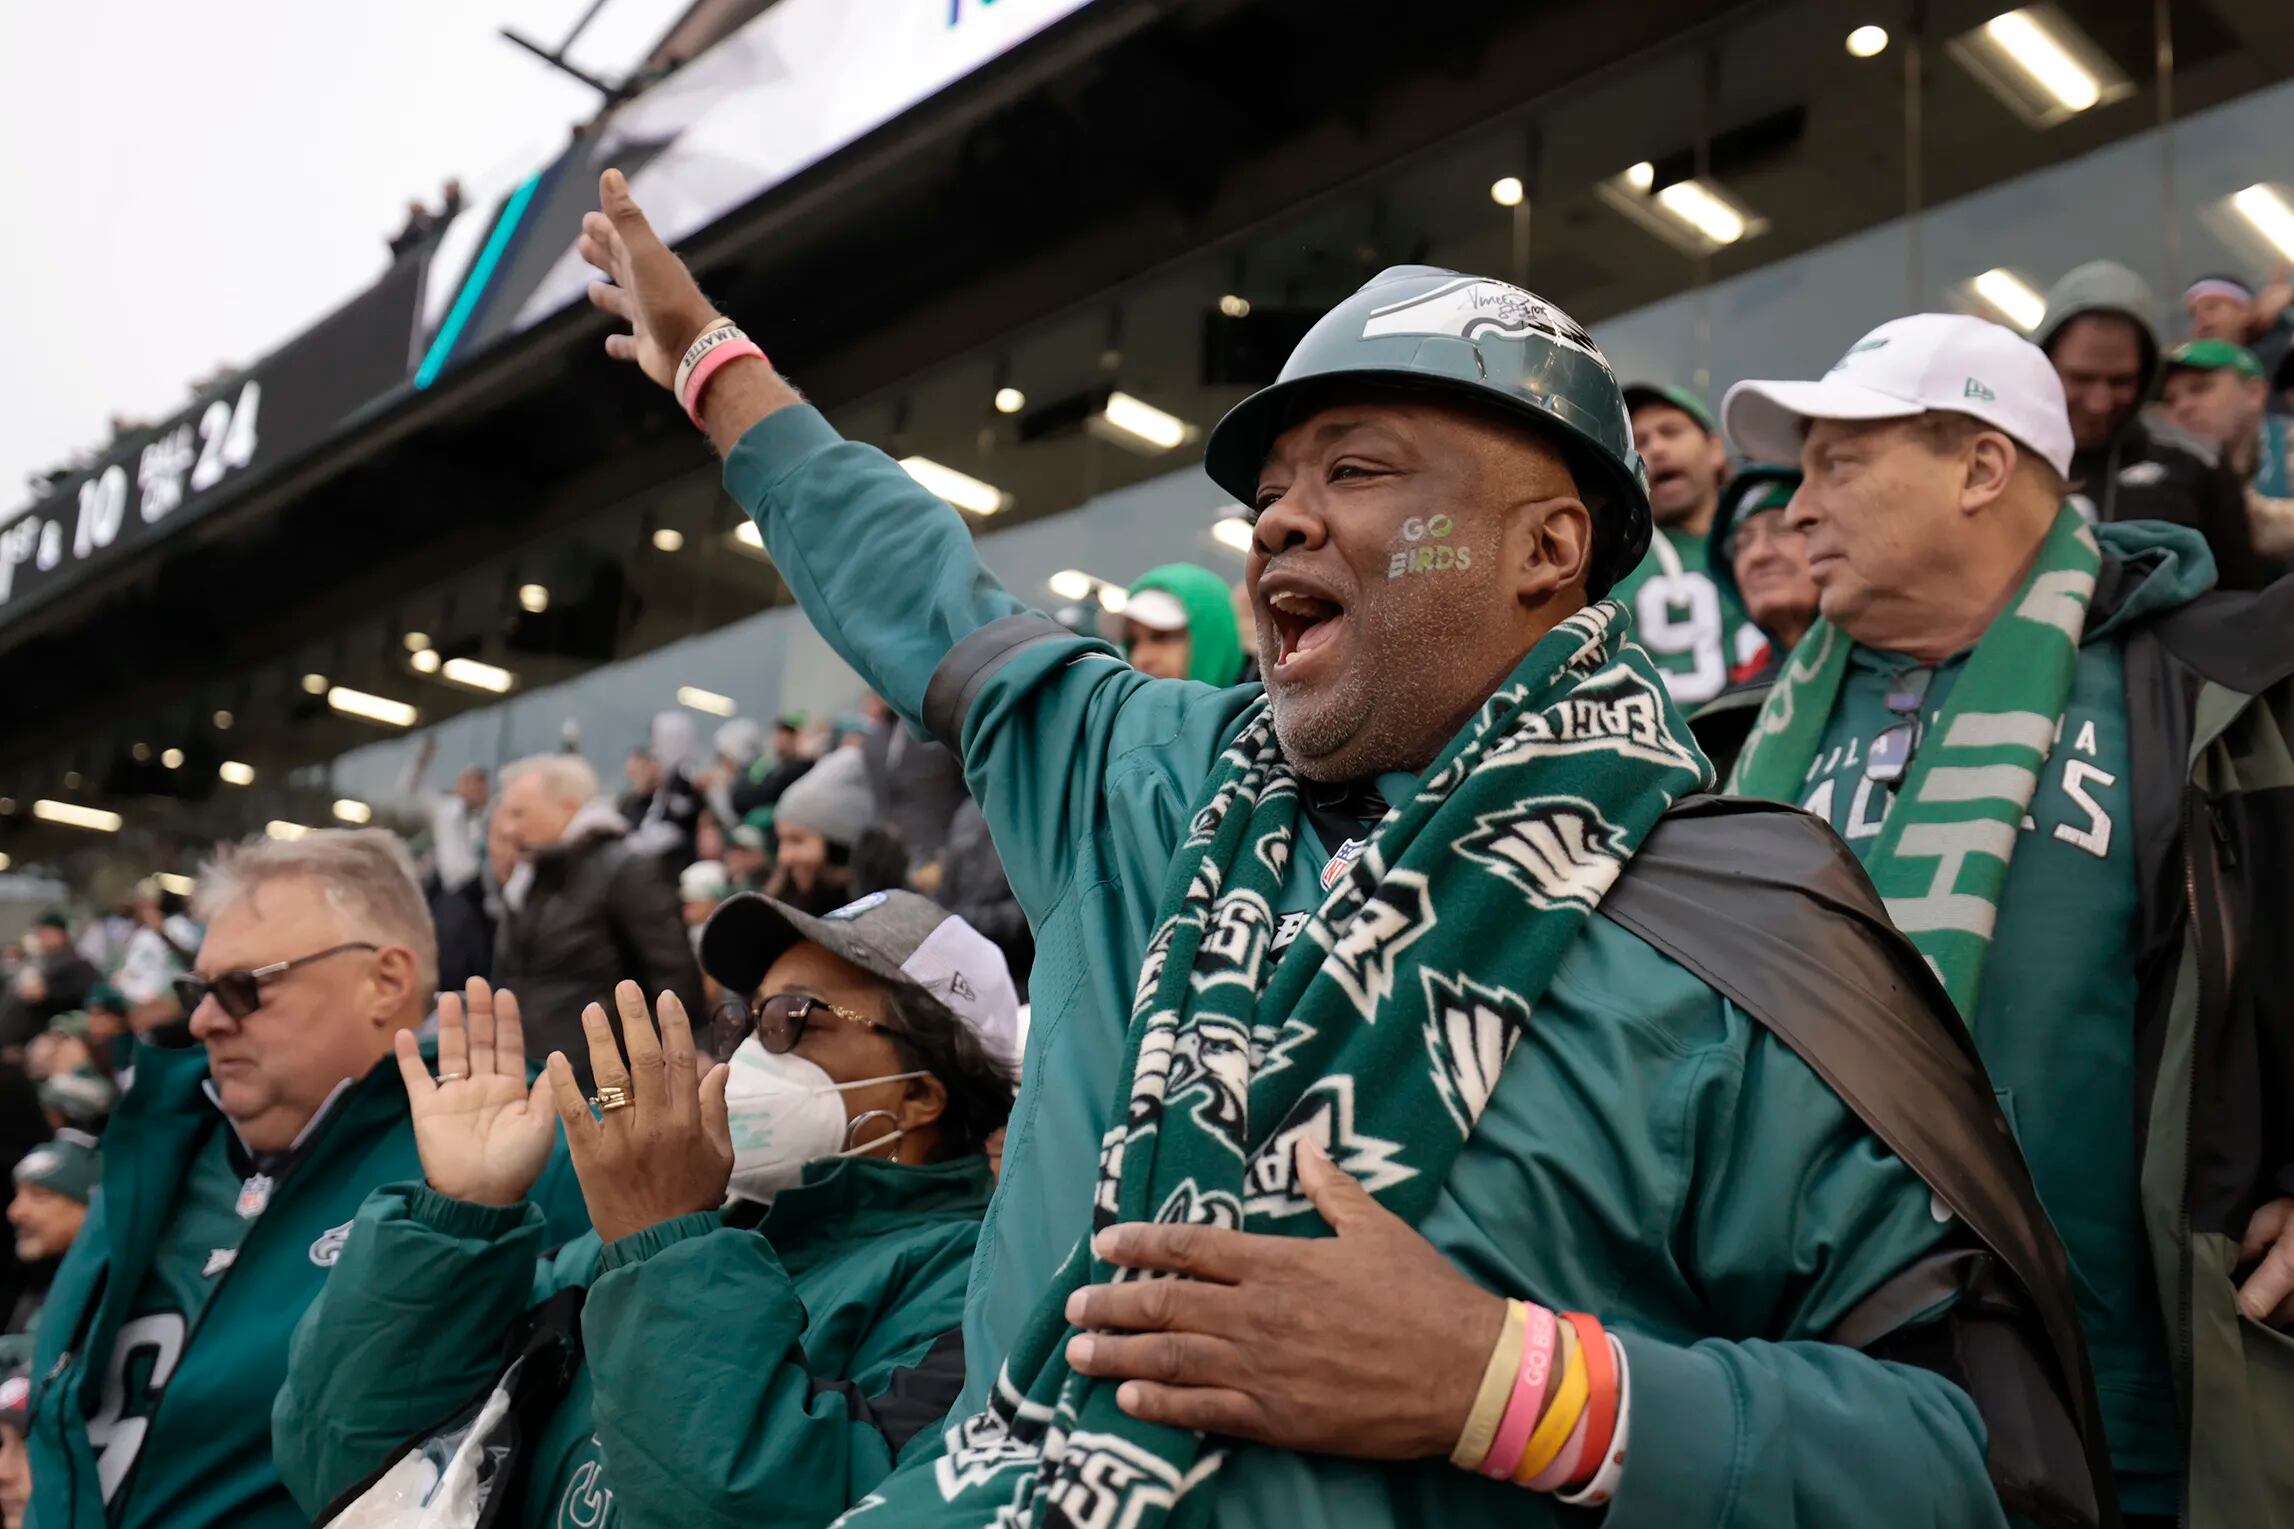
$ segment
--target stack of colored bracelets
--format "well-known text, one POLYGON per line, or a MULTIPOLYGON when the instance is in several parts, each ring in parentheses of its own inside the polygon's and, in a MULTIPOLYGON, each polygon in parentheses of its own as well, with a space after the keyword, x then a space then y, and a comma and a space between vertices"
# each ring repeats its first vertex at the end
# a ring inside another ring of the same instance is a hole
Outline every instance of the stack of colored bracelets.
POLYGON ((1505 1325, 1489 1358, 1474 1405, 1451 1458, 1459 1467, 1542 1491, 1559 1492, 1561 1502, 1585 1507, 1606 1503, 1617 1487, 1624 1461, 1629 1410, 1627 1371, 1622 1348, 1593 1317, 1580 1313, 1556 1314, 1545 1307, 1509 1300, 1505 1325))

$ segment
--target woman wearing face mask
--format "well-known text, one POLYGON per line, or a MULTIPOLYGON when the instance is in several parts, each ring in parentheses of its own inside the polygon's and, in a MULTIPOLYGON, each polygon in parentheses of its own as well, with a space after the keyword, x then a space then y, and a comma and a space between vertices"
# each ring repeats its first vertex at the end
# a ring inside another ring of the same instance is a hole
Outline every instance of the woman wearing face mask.
POLYGON ((824 1525, 866 1493, 913 1440, 929 1440, 962 1385, 961 1310, 971 1256, 993 1181, 983 1145, 1009 1112, 1017 1008, 1000 954, 981 934, 920 896, 893 891, 816 918, 750 893, 727 902, 704 930, 702 964, 730 994, 746 995, 700 1048, 676 999, 663 996, 657 1033, 633 984, 615 994, 630 1054, 623 1058, 599 1008, 584 1016, 599 1093, 583 1100, 561 1056, 528 1088, 513 999, 473 986, 466 1029, 452 999, 441 1004, 440 1079, 403 1057, 427 1184, 386 1186, 361 1207, 324 1294, 297 1331, 288 1383, 273 1409, 277 1461, 296 1499, 323 1522, 359 1526, 824 1525), (541 1225, 517 1202, 563 1117, 596 1232, 544 1257, 541 1225))

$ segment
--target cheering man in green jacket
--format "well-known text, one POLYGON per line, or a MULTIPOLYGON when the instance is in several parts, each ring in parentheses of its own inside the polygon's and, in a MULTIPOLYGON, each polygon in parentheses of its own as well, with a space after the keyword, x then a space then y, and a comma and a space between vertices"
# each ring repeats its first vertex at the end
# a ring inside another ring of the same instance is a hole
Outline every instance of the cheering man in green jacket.
POLYGON ((1965 1017, 2075 1272, 2123 1507, 2132 1519, 2223 1529, 2294 1525, 2294 1368, 2294 1120, 2289 1119, 2288 847, 2294 812, 2294 580, 2260 596, 2209 595, 2214 563, 2197 532, 2155 520, 2089 524, 2064 498, 2074 439, 2057 370, 2020 335, 1965 315, 1894 319, 1856 343, 1820 382, 1740 382, 1723 407, 1737 445, 1761 456, 1799 454, 1807 477, 1786 513, 1804 533, 1822 617, 1799 641, 1753 723, 1732 780, 1745 794, 1791 801, 1835 824, 1965 1017))
MULTIPOLYGON (((1409 266, 1385 273, 1317 323, 1272 388, 1237 408, 1211 439, 1210 475, 1256 512, 1248 570, 1267 690, 1152 680, 1010 599, 981 568, 960 519, 876 450, 842 440, 711 307, 609 171, 581 248, 612 279, 591 300, 634 326, 606 347, 676 393, 727 458, 726 478, 818 629, 907 719, 958 751, 1040 940, 1026 1073, 969 1292, 968 1388, 934 1459, 910 1459, 846 1517, 853 1526, 1559 1523, 1558 1501, 1609 1504, 1609 1524, 2000 1524, 1976 1403, 1946 1374, 1856 1347, 1919 1349, 1958 1286, 1900 1279, 1957 1235, 1919 1180, 1809 1067, 1733 1001, 1617 921, 1635 853, 1710 775, 1616 605, 1593 602, 1645 546, 1649 507, 1617 383, 1588 334, 1537 297, 1501 283, 1409 266)), ((1975 1151, 1994 1126, 1970 1067, 1943 1112, 1976 1114, 1975 1151)))
MULTIPOLYGON (((435 987, 436 945, 426 905, 403 845, 381 830, 325 830, 291 843, 258 839, 223 851, 201 874, 200 901, 206 934, 193 972, 176 983, 200 1050, 137 1049, 134 1081, 105 1132, 102 1191, 54 1282, 39 1325, 28 1441, 34 1484, 31 1520, 45 1529, 282 1529, 308 1523, 282 1486, 271 1455, 270 1404, 284 1377, 293 1322, 328 1279, 360 1203, 375 1185, 415 1174, 417 1157, 403 1091, 388 1061, 396 1035, 421 1024, 435 987)), ((537 1183, 533 1197, 561 1236, 584 1227, 576 1181, 561 1149, 537 1183)))

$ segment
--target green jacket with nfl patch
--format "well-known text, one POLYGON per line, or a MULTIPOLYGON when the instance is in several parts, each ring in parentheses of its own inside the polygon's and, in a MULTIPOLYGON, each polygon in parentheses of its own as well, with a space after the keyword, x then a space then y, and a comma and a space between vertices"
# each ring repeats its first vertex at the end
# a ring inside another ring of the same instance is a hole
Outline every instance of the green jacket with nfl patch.
MULTIPOLYGON (((309 1524, 283 1487, 272 1459, 270 1405, 285 1379, 293 1323, 329 1279, 359 1205, 376 1185, 421 1174, 402 1082, 390 1057, 344 1089, 246 1230, 234 1256, 212 1271, 204 1305, 191 1326, 172 1313, 132 1315, 190 1164, 228 1124, 208 1095, 205 1052, 137 1046, 133 1080, 105 1132, 103 1183, 81 1233, 58 1270, 39 1327, 27 1437, 34 1481, 28 1521, 50 1529, 282 1529, 309 1524), (200 1481, 197 1495, 138 1493, 140 1467, 165 1454, 171 1477, 200 1481), (103 1481, 119 1482, 107 1511, 103 1481)), ((561 1238, 586 1228, 586 1212, 562 1142, 532 1196, 561 1238)))

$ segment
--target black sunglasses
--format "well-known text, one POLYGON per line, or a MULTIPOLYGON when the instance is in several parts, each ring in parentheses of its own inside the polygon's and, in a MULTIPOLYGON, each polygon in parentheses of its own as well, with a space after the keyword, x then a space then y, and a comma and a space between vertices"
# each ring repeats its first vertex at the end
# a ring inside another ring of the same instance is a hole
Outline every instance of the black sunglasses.
POLYGON ((904 1034, 898 1027, 810 995, 782 992, 747 1003, 728 993, 712 1018, 708 1048, 716 1059, 727 1060, 742 1041, 753 1033, 766 1052, 783 1055, 797 1047, 816 1013, 824 1012, 852 1024, 896 1035, 904 1034))
POLYGON ((352 950, 377 951, 382 947, 372 942, 348 942, 307 955, 254 968, 226 971, 210 978, 191 974, 173 978, 173 990, 186 1016, 194 1012, 205 998, 212 995, 221 1009, 234 1020, 246 1020, 263 1005, 262 988, 266 983, 301 966, 352 950))
POLYGON ((1927 666, 1906 670, 1891 680, 1884 704, 1900 719, 1881 731, 1869 742, 1864 773, 1867 780, 1893 788, 1906 772, 1925 734, 1920 712, 1935 671, 1927 666))

